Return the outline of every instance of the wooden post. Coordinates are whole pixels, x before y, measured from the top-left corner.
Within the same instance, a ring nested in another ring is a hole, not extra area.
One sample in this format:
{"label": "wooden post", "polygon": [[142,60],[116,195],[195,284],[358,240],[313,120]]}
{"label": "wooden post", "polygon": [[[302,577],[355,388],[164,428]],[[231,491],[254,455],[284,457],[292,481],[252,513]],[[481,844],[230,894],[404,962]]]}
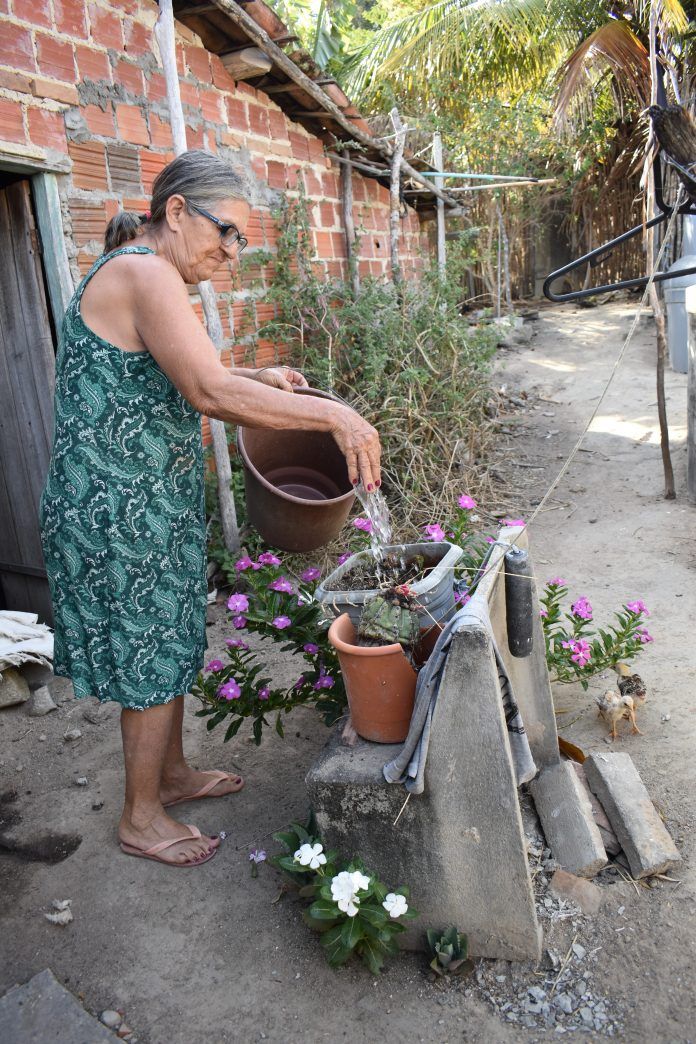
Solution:
{"label": "wooden post", "polygon": [[405,144],[406,130],[399,116],[398,110],[395,106],[390,113],[395,132],[395,139],[391,161],[390,194],[390,245],[392,278],[397,285],[402,279],[399,257],[400,223],[400,183],[401,163]]}
{"label": "wooden post", "polygon": [[[176,61],[174,23],[172,0],[159,0],[160,11],[154,29],[164,71],[174,147],[176,156],[187,150],[186,129],[181,101]],[[235,504],[231,488],[232,477],[226,429],[223,421],[209,417],[209,422],[214,452],[218,485],[218,500],[224,544],[227,550],[233,553],[239,550],[240,542]],[[198,284],[208,335],[220,353],[223,343],[223,332],[214,290],[209,280]]]}
{"label": "wooden post", "polygon": [[355,250],[356,240],[353,213],[352,167],[350,163],[350,153],[346,150],[345,157],[348,162],[341,163],[341,191],[343,220],[347,254],[348,271],[353,293],[357,297],[359,290],[359,282],[358,261]]}
{"label": "wooden post", "polygon": [[[444,278],[446,271],[446,252],[445,207],[442,199],[437,198],[437,208],[436,212],[437,226],[437,262],[440,276]],[[435,132],[433,138],[433,165],[438,170],[443,170],[443,161],[442,140],[440,132]],[[442,189],[444,178],[436,178],[435,181],[438,187]]]}

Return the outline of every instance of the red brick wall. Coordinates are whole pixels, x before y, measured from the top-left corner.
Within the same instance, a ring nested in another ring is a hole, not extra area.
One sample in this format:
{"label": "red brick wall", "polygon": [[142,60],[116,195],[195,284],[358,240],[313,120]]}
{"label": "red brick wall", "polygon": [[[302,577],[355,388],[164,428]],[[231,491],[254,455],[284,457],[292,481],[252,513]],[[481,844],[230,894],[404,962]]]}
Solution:
{"label": "red brick wall", "polygon": [[[173,156],[163,74],[155,56],[153,27],[158,13],[155,0],[0,0],[0,149],[42,151],[72,169],[58,178],[65,205],[65,231],[74,277],[86,272],[101,251],[105,224],[119,208],[146,210],[153,178]],[[339,198],[339,171],[325,155],[321,141],[290,120],[266,94],[231,78],[218,58],[205,50],[191,31],[177,23],[178,64],[189,146],[207,148],[249,166],[260,188],[296,194],[301,180],[310,206],[317,261],[330,276],[345,275],[345,249]],[[260,299],[270,271],[260,264],[243,276],[224,269],[213,279],[228,345],[224,359],[241,361],[247,351],[239,330],[269,319],[269,309]],[[389,267],[388,191],[376,181],[354,173],[354,220],[361,237],[359,269],[362,274],[387,275]],[[274,252],[277,234],[271,214],[273,195],[267,191],[267,204],[254,208],[249,227],[250,252],[257,248]],[[419,220],[410,208],[402,223],[402,259],[408,277],[422,270]],[[256,362],[263,366],[276,360],[276,346],[261,341]]]}

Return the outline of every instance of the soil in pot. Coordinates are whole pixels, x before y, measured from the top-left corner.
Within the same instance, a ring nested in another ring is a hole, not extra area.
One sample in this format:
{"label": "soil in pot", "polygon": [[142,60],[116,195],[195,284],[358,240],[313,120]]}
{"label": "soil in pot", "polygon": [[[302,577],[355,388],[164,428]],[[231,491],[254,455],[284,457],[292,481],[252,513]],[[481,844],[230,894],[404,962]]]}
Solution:
{"label": "soil in pot", "polygon": [[381,563],[374,559],[358,563],[355,568],[346,571],[329,590],[344,591],[369,591],[396,585],[411,584],[423,579],[431,572],[434,566],[426,563],[422,555],[402,557],[390,551]]}

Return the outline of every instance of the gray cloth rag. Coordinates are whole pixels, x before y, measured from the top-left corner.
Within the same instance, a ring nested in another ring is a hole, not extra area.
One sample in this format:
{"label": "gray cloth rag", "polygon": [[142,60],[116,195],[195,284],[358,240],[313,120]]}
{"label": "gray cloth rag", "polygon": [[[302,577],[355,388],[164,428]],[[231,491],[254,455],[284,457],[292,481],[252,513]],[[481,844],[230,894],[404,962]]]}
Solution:
{"label": "gray cloth rag", "polygon": [[[384,778],[391,783],[402,783],[410,793],[421,794],[424,790],[424,774],[428,751],[432,718],[452,637],[465,624],[480,623],[491,637],[497,669],[513,762],[518,786],[531,780],[537,774],[528,739],[506,669],[493,634],[487,603],[475,598],[453,616],[439,637],[430,657],[419,673],[416,689],[414,708],[408,734],[401,751],[397,757],[383,766]],[[462,687],[462,698],[466,698],[465,678]]]}

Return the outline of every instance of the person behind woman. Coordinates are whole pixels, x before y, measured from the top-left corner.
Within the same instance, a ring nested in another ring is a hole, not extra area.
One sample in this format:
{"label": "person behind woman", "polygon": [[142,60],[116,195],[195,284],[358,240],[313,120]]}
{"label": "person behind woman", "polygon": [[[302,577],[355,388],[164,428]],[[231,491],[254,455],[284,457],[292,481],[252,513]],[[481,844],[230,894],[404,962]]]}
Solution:
{"label": "person behind woman", "polygon": [[209,279],[225,262],[237,262],[250,212],[242,180],[220,157],[195,149],[178,156],[155,178],[149,215],[120,214],[107,225],[105,250],[78,287],[66,311],[56,360],[55,421],[52,453],[39,511],[44,552],[55,617],[54,673],[72,678],[75,695],[119,702],[126,777],[125,801],[118,832],[122,851],[182,867],[197,866],[215,855],[219,841],[175,820],[165,807],[197,797],[219,797],[242,788],[242,778],[221,772],[197,772],[187,765],[182,748],[183,698],[202,667],[206,643],[206,547],[201,430],[202,415],[249,427],[305,429],[330,432],[345,456],[351,481],[373,488],[380,484],[380,448],[377,432],[355,412],[334,401],[290,394],[307,383],[301,374],[287,367],[258,370],[225,367],[190,304],[187,286]]}

